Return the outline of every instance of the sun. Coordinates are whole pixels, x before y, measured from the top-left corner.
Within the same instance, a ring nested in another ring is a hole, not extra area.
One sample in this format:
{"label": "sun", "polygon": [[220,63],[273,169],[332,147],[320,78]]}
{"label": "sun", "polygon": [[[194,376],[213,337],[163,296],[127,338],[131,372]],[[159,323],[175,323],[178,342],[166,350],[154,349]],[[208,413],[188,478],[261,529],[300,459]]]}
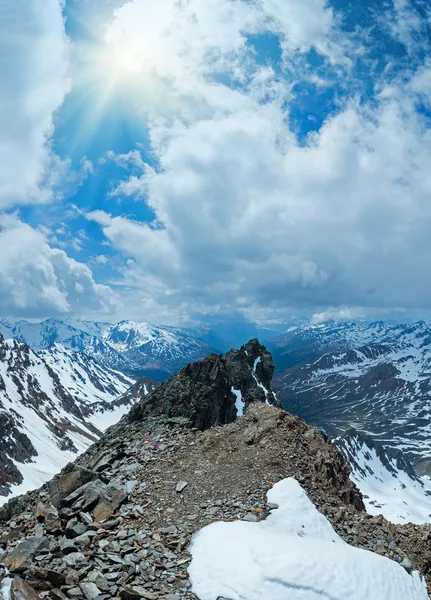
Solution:
{"label": "sun", "polygon": [[87,64],[87,69],[93,77],[100,81],[104,81],[109,85],[123,83],[129,79],[136,79],[137,77],[145,75],[145,61],[140,51],[130,44],[118,42],[114,44],[105,42],[102,42],[95,47],[90,49],[85,61]]}

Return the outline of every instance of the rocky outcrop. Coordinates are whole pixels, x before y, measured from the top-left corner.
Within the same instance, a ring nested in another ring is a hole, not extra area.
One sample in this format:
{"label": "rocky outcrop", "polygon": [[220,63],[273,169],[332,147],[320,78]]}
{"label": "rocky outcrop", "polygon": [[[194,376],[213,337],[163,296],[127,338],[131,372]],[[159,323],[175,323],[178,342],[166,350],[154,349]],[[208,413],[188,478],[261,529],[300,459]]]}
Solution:
{"label": "rocky outcrop", "polygon": [[232,350],[226,354],[225,359],[228,376],[232,387],[241,392],[242,399],[246,406],[251,403],[258,401],[277,406],[281,405],[272,389],[272,379],[275,367],[271,354],[265,347],[261,345],[257,339],[252,339],[238,350]]}
{"label": "rocky outcrop", "polygon": [[139,421],[149,416],[164,415],[168,417],[178,417],[187,419],[191,425],[200,430],[204,430],[215,425],[226,424],[235,420],[237,414],[235,390],[241,393],[244,406],[257,401],[278,406],[277,398],[271,388],[271,383],[274,367],[270,353],[256,340],[251,340],[239,350],[232,350],[224,357],[213,354],[184,368],[150,394],[141,399],[132,409],[126,419],[129,422]]}

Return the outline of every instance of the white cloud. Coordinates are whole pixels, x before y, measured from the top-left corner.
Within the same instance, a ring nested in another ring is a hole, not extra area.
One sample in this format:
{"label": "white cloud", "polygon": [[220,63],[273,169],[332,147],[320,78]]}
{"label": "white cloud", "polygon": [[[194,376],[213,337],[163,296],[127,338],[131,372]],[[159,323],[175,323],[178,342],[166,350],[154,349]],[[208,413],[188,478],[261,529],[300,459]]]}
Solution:
{"label": "white cloud", "polygon": [[[429,158],[431,151],[431,135],[425,120],[416,111],[417,96],[427,93],[428,75],[420,71],[411,79],[407,76],[380,85],[376,96],[367,104],[351,98],[327,119],[320,131],[301,141],[290,127],[289,102],[293,97],[291,82],[283,81],[269,68],[256,64],[245,44],[247,33],[273,32],[279,36],[287,65],[294,64],[296,57],[311,47],[342,69],[349,64],[350,44],[342,35],[337,18],[323,1],[265,0],[245,4],[226,0],[210,3],[197,0],[171,6],[167,0],[154,8],[152,3],[133,0],[119,10],[108,32],[109,43],[129,42],[135,60],[144,62],[134,75],[144,83],[155,74],[170,79],[177,105],[151,105],[148,117],[152,150],[158,161],[156,170],[133,159],[136,154],[123,155],[119,162],[134,167],[133,175],[119,184],[112,195],[143,198],[155,215],[154,223],[147,224],[97,211],[87,217],[98,222],[111,245],[128,258],[121,283],[130,287],[143,308],[178,316],[238,311],[250,316],[265,310],[277,315],[282,307],[293,306],[305,309],[332,306],[329,314],[368,309],[428,308],[431,285],[426,276],[431,259],[428,235],[431,219]],[[239,87],[211,80],[221,70],[242,83]],[[146,11],[156,10],[154,20]]]}
{"label": "white cloud", "polygon": [[353,320],[364,319],[365,315],[363,308],[345,307],[340,309],[336,308],[329,309],[320,313],[316,313],[311,317],[310,322],[313,324],[318,324],[327,322],[329,320],[343,321],[346,320],[348,321]]}
{"label": "white cloud", "polygon": [[0,92],[0,207],[4,208],[17,203],[43,202],[51,199],[50,185],[46,178],[53,168],[51,152],[49,144],[53,129],[53,114],[62,103],[68,90],[67,69],[68,44],[64,29],[61,0],[15,0],[11,2],[2,3],[0,25],[0,54],[8,59],[0,62],[1,85]]}
{"label": "white cloud", "polygon": [[106,286],[96,284],[89,267],[71,258],[62,250],[50,247],[43,231],[34,229],[20,221],[16,215],[4,215],[0,216],[0,309],[3,315],[17,316],[22,315],[36,318],[64,314],[79,314],[88,315],[114,312],[116,305],[116,299],[112,291]]}

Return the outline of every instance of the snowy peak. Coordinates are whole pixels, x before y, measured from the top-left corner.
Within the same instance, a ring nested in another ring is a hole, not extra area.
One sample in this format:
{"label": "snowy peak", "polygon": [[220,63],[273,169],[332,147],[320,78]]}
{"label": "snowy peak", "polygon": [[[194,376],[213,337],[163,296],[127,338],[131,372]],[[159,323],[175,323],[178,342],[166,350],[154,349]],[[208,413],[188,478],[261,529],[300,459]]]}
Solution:
{"label": "snowy peak", "polygon": [[413,481],[420,481],[412,465],[405,455],[399,450],[391,448],[385,449],[381,444],[377,443],[369,436],[354,429],[351,429],[342,436],[333,440],[342,451],[354,471],[364,477],[376,475],[372,465],[382,467],[388,471],[392,476],[397,477],[402,473],[406,475]]}

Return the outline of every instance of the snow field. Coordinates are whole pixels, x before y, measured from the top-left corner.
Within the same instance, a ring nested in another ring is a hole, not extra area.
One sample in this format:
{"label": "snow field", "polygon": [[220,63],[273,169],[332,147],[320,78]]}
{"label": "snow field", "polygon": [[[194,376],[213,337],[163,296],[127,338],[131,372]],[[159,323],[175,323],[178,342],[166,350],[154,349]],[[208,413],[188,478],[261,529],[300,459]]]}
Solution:
{"label": "snow field", "polygon": [[304,491],[295,479],[290,478],[278,482],[268,493],[268,501],[279,506],[265,521],[254,523],[241,521],[231,522],[217,522],[205,527],[194,536],[191,546],[192,559],[189,569],[192,590],[200,600],[216,600],[219,596],[235,600],[429,600],[424,582],[417,573],[410,575],[397,563],[379,555],[349,546],[335,532],[325,517],[319,513]]}

